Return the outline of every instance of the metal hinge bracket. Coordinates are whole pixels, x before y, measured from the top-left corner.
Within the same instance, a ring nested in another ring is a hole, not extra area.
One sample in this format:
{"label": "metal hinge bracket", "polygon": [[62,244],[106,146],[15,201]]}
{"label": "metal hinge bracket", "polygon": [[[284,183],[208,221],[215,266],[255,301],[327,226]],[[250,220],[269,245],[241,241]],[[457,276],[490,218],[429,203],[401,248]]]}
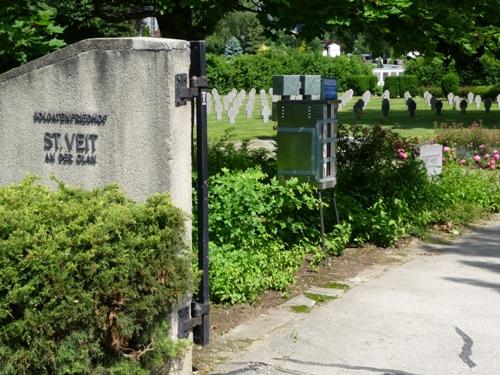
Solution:
{"label": "metal hinge bracket", "polygon": [[175,96],[176,106],[181,106],[186,104],[188,100],[199,95],[200,89],[204,88],[208,86],[208,81],[206,76],[197,77],[195,76],[190,78],[190,87],[188,87],[188,77],[186,73],[175,74]]}
{"label": "metal hinge bracket", "polygon": [[178,312],[179,318],[179,325],[178,338],[184,338],[188,337],[189,332],[195,327],[201,325],[202,321],[202,316],[209,314],[209,304],[203,304],[192,301],[191,306],[191,318],[186,319],[188,315],[188,311],[186,311],[190,306]]}

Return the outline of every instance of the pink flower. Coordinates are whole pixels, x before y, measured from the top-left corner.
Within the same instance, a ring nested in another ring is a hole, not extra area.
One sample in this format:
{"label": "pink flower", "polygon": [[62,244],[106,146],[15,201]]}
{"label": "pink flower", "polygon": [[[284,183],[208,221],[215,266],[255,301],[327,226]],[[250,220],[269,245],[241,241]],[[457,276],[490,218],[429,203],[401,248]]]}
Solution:
{"label": "pink flower", "polygon": [[451,150],[451,148],[447,146],[444,146],[443,148],[443,152],[446,153],[450,152]]}
{"label": "pink flower", "polygon": [[460,162],[460,163],[462,166],[466,164],[466,160],[465,159],[461,159]]}
{"label": "pink flower", "polygon": [[479,162],[481,159],[480,155],[477,154],[473,156],[473,159],[475,162]]}
{"label": "pink flower", "polygon": [[500,159],[500,154],[498,153],[494,153],[492,157],[495,161]]}
{"label": "pink flower", "polygon": [[398,155],[400,159],[405,160],[408,158],[408,154],[403,150],[401,151],[399,151]]}

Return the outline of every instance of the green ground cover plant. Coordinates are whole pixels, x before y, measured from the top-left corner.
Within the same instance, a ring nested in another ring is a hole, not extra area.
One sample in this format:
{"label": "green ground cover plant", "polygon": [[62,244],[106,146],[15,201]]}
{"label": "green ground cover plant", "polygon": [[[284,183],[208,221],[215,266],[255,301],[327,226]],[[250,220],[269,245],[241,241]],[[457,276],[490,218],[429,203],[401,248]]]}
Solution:
{"label": "green ground cover plant", "polygon": [[89,191],[70,188],[60,182],[55,192],[41,185],[33,178],[27,178],[22,183],[0,188],[0,305],[0,374],[149,374],[150,370],[162,366],[165,360],[176,355],[182,347],[169,339],[166,311],[193,289],[191,263],[185,243],[185,215],[171,203],[167,195],[154,195],[144,205],[129,201],[115,185]]}

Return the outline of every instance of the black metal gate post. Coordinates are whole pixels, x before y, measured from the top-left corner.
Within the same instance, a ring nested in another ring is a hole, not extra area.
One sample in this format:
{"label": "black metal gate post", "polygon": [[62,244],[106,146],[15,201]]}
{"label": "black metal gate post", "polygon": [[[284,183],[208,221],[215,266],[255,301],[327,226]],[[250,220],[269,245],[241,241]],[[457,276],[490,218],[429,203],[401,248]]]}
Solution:
{"label": "black metal gate post", "polygon": [[193,304],[192,315],[201,317],[201,324],[194,326],[193,333],[194,342],[203,346],[209,344],[209,297],[208,274],[208,184],[207,129],[206,69],[205,41],[193,41],[190,43],[191,51],[191,57],[190,76],[192,81],[198,78],[205,83],[198,85],[198,94],[195,98],[196,112],[196,135],[197,157],[197,204],[198,210],[197,214],[198,236],[198,264],[199,268],[202,272],[202,276],[196,300]]}

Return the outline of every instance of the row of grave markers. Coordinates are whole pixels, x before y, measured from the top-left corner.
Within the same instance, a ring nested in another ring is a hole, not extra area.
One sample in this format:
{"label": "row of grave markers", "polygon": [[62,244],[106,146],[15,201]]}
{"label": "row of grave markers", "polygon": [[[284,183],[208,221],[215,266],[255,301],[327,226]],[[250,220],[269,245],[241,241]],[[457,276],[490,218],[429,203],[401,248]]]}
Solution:
{"label": "row of grave markers", "polygon": [[[222,120],[225,116],[231,125],[236,123],[236,118],[241,111],[244,103],[244,111],[247,119],[252,118],[255,106],[257,90],[253,87],[248,93],[244,90],[239,91],[233,88],[227,95],[221,96],[215,88],[207,94],[207,114],[215,113],[216,120]],[[449,105],[454,109],[464,112],[468,104],[474,104],[478,110],[482,103],[487,111],[490,110],[492,99],[486,98],[483,103],[481,96],[469,92],[466,99],[452,93],[449,93],[447,97]],[[268,123],[272,112],[270,107],[269,100],[273,103],[280,99],[279,95],[274,95],[271,87],[267,92],[263,89],[259,90],[260,117],[264,123]],[[360,115],[366,107],[372,98],[371,92],[367,90],[362,95],[360,99],[353,105],[353,111],[355,115]],[[354,91],[350,89],[341,94],[338,99],[341,101],[338,107],[339,112],[353,99]],[[424,102],[434,111],[436,108],[437,98],[426,90],[423,95]],[[388,109],[390,98],[390,94],[389,90],[385,90],[382,95],[383,100],[382,105],[382,110]],[[407,105],[412,102],[414,102],[410,93],[406,91],[403,96]],[[291,100],[300,100],[302,96],[298,96],[290,97]],[[500,94],[496,98],[497,105],[500,109]]]}
{"label": "row of grave markers", "polygon": [[[233,88],[228,94],[221,97],[215,88],[211,92],[207,92],[207,114],[214,112],[217,120],[222,120],[224,114],[226,115],[230,124],[235,124],[237,115],[241,112],[243,103],[246,99],[245,110],[246,118],[248,119],[252,118],[256,100],[256,89],[252,88],[247,94],[245,90],[240,90],[239,92]],[[259,93],[259,98],[261,110],[261,118],[264,123],[268,123],[270,118],[271,111],[270,110],[267,93],[262,88]],[[279,100],[272,95],[272,88],[269,91],[272,101]]]}

